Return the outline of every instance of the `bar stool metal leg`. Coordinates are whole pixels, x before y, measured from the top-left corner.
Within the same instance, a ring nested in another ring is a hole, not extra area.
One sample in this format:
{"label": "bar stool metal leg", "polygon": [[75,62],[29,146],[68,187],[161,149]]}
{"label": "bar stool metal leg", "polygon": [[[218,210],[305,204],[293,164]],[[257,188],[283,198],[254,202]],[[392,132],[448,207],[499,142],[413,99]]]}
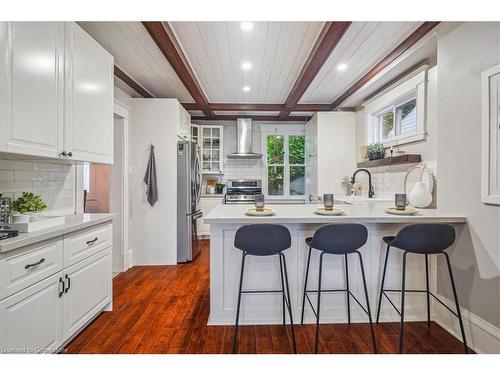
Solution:
{"label": "bar stool metal leg", "polygon": [[347,308],[348,324],[352,323],[351,322],[350,305],[350,295],[349,282],[348,263],[348,256],[347,254],[343,254],[345,255],[345,263],[346,283],[346,288],[347,304]]}
{"label": "bar stool metal leg", "polygon": [[293,348],[294,353],[297,353],[295,334],[293,319],[292,309],[291,302],[289,285],[288,278],[286,263],[286,260],[284,254],[280,253],[280,261],[282,256],[283,260],[282,258],[283,265],[285,282],[287,295],[286,302],[286,304],[288,308],[289,315],[292,334],[292,338]]}
{"label": "bar stool metal leg", "polygon": [[402,277],[401,298],[401,309],[400,313],[401,317],[400,328],[400,353],[403,353],[404,347],[404,312],[405,292],[405,288],[406,266],[406,262],[407,252],[405,251],[403,255],[402,272]]}
{"label": "bar stool metal leg", "polygon": [[237,343],[238,326],[240,309],[242,290],[242,284],[243,280],[244,268],[246,256],[247,255],[244,251],[242,257],[242,262],[241,269],[239,286],[238,299],[237,306],[236,319],[234,331],[233,342],[233,354],[236,353]]}
{"label": "bar stool metal leg", "polygon": [[425,254],[425,258],[426,278],[426,288],[427,308],[427,317],[428,327],[430,327],[430,301],[429,282],[429,267],[428,254]]}
{"label": "bar stool metal leg", "polygon": [[365,274],[363,262],[361,253],[358,251],[356,251],[359,257],[360,266],[361,270],[365,296],[367,313],[368,314],[371,332],[373,349],[374,353],[377,353],[377,349],[375,335],[373,325],[369,300],[367,287]]}
{"label": "bar stool metal leg", "polygon": [[285,325],[285,290],[283,272],[283,266],[282,264],[281,255],[279,256],[280,276],[282,288],[282,317],[283,325]]}
{"label": "bar stool metal leg", "polygon": [[310,246],[307,260],[306,272],[305,275],[304,287],[302,303],[301,320],[301,325],[303,325],[304,321],[305,303],[307,287],[308,278],[310,262],[311,254],[312,250]]}
{"label": "bar stool metal leg", "polygon": [[449,274],[450,279],[452,287],[457,314],[459,321],[462,336],[465,354],[468,354],[468,348],[462,318],[459,304],[456,289],[452,271],[451,263],[449,257],[447,253],[443,252],[446,258]]}
{"label": "bar stool metal leg", "polygon": [[320,306],[321,292],[322,270],[324,252],[322,252],[320,256],[319,265],[318,289],[317,294],[317,304],[316,319],[316,323],[315,344],[315,353],[318,353],[319,337],[319,333],[320,311]]}
{"label": "bar stool metal leg", "polygon": [[385,258],[383,271],[381,284],[377,311],[376,322],[378,325],[379,321],[380,314],[382,299],[383,297],[384,285],[388,260],[389,255],[390,245],[387,245],[386,255]]}

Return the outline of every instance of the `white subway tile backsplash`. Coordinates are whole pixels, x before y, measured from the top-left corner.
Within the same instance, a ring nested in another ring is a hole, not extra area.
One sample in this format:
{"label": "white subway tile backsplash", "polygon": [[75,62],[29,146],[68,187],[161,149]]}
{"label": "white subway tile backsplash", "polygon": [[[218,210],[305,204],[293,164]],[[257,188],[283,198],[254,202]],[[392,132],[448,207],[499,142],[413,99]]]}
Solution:
{"label": "white subway tile backsplash", "polygon": [[75,205],[75,166],[66,164],[34,161],[0,160],[0,193],[10,198],[15,199],[22,195],[22,192],[32,192],[42,197],[48,207],[46,213],[50,215],[61,215],[74,213]]}

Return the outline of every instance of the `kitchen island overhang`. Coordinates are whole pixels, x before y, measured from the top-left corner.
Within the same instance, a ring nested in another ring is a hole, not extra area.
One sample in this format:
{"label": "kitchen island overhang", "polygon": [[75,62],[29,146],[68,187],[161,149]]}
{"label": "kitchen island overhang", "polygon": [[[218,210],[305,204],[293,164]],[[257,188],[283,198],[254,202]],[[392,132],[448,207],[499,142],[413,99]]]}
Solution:
{"label": "kitchen island overhang", "polygon": [[[346,211],[343,216],[321,216],[314,213],[318,205],[269,205],[275,212],[275,216],[263,217],[251,217],[244,214],[252,205],[219,205],[205,217],[205,223],[210,224],[210,325],[234,325],[242,252],[234,247],[234,236],[239,226],[255,223],[271,223],[285,225],[290,231],[292,238],[292,246],[284,252],[287,260],[294,322],[299,322],[302,308],[302,295],[308,249],[304,239],[313,235],[315,230],[323,225],[331,223],[362,223],[368,228],[368,241],[359,251],[363,255],[372,315],[376,310],[382,270],[386,247],[382,240],[384,236],[395,235],[403,226],[413,223],[452,223],[458,231],[466,222],[466,216],[445,213],[435,209],[423,209],[415,216],[397,216],[385,213],[387,202],[338,205]],[[242,298],[240,324],[280,324],[282,320],[282,294],[247,294]],[[248,256],[242,288],[249,290],[280,289],[279,266],[278,257],[254,257]],[[341,292],[322,295],[321,322],[326,323],[347,323],[346,293]],[[346,287],[344,256],[326,255],[324,261],[323,288],[333,289]],[[425,270],[423,257],[409,255],[407,267],[407,286],[411,289],[425,289]],[[426,320],[426,293],[410,293],[406,295],[405,320]],[[401,267],[402,251],[396,250],[390,253],[386,281],[387,288],[399,289],[401,285]],[[363,301],[363,292],[357,257],[349,257],[349,279],[351,292]],[[317,289],[319,251],[312,250],[308,289]],[[399,321],[399,315],[386,300],[381,306],[380,321]],[[368,322],[366,315],[351,299],[351,317],[353,322]],[[430,260],[431,290],[436,291],[437,262],[434,255]],[[305,322],[313,323],[313,314],[306,302]],[[392,299],[398,306],[400,294],[395,292]],[[315,304],[315,293],[310,298]],[[453,252],[453,247],[447,251]]]}

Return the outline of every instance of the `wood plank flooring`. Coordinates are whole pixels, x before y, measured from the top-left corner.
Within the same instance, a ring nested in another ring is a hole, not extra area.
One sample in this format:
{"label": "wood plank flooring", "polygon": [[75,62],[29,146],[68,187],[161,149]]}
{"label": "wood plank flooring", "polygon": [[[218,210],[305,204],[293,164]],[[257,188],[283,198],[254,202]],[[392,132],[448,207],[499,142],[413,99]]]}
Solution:
{"label": "wood plank flooring", "polygon": [[[134,267],[114,278],[114,299],[112,312],[103,312],[65,347],[64,353],[213,353],[231,353],[232,326],[207,326],[209,310],[209,241],[204,241],[201,255],[193,263],[174,266],[148,266]],[[372,353],[369,324],[326,324],[321,326],[319,352],[327,354]],[[405,324],[405,353],[464,353],[462,344],[433,321],[429,330],[425,321]],[[291,328],[278,325],[260,326],[242,326],[239,335],[239,353],[291,353]],[[383,323],[376,326],[376,337],[380,353],[397,353],[399,341],[399,323]],[[299,353],[313,353],[315,325],[296,325],[297,348]]]}

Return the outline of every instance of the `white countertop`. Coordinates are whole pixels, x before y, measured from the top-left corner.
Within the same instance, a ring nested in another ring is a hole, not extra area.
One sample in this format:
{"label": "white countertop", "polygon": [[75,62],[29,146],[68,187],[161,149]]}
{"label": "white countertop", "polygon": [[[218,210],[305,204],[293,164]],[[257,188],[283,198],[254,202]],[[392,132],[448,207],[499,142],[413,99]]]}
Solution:
{"label": "white countertop", "polygon": [[21,233],[16,237],[0,240],[0,253],[9,251],[41,241],[79,230],[106,222],[111,221],[116,214],[110,213],[106,213],[102,214],[85,214],[69,215],[65,216],[65,224],[41,230],[28,233]]}
{"label": "white countertop", "polygon": [[204,219],[204,223],[209,224],[239,224],[262,223],[278,223],[282,224],[293,223],[297,224],[306,223],[362,222],[365,223],[407,223],[430,222],[455,223],[466,223],[466,217],[462,215],[447,213],[434,209],[420,209],[416,215],[408,216],[404,216],[392,215],[385,212],[385,209],[393,205],[388,202],[377,202],[362,202],[350,204],[335,205],[344,209],[345,213],[341,216],[322,216],[314,213],[315,209],[320,206],[315,204],[266,205],[275,211],[275,215],[266,217],[251,217],[244,214],[250,208],[254,205],[219,205],[209,213]]}

